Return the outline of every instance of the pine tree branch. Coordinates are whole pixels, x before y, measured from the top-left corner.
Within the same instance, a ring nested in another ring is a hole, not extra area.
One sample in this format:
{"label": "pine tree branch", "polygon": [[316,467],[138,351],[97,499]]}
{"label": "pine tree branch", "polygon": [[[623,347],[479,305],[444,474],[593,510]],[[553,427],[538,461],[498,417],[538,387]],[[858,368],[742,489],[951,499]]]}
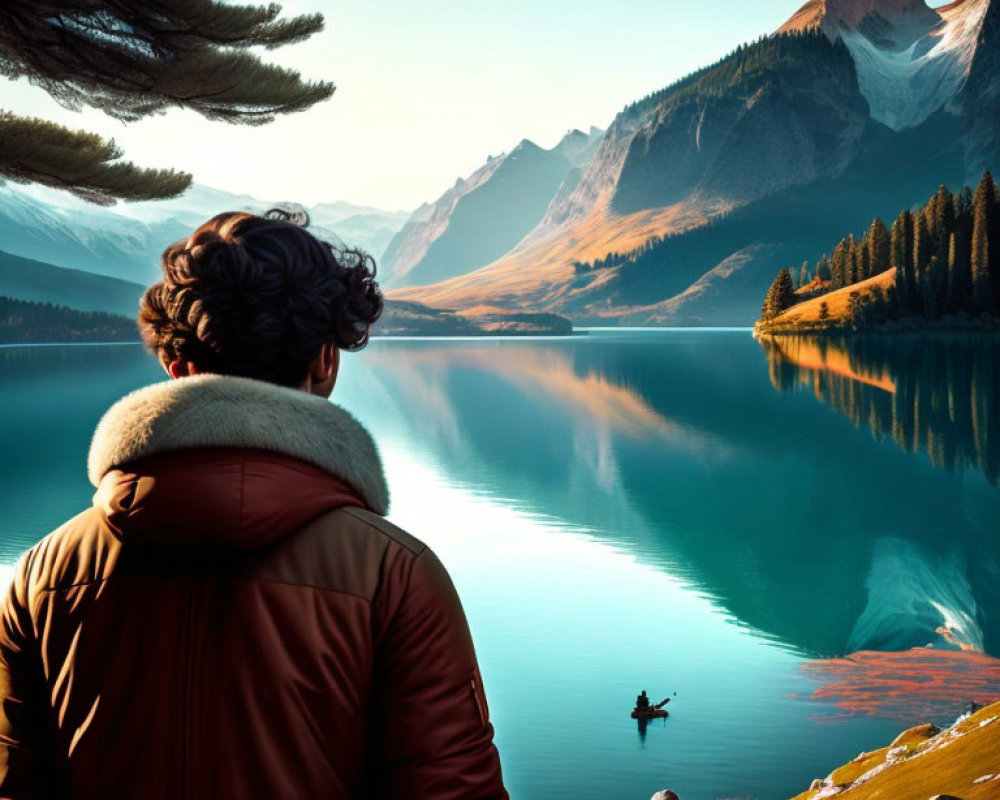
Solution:
{"label": "pine tree branch", "polygon": [[73,130],[41,119],[20,117],[0,110],[0,175],[16,182],[33,182],[69,191],[92,202],[104,205],[113,204],[117,199],[134,200],[164,199],[177,196],[187,189],[192,176],[174,170],[144,169],[120,160],[121,152],[113,140],[105,140],[95,134]]}

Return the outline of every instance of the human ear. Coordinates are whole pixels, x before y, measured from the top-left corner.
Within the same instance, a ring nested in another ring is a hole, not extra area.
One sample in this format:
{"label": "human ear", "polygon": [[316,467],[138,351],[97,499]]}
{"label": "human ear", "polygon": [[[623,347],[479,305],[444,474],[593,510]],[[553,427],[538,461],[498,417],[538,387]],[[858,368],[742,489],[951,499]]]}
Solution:
{"label": "human ear", "polygon": [[319,353],[310,365],[309,372],[306,384],[307,391],[323,396],[329,397],[336,381],[340,363],[340,351],[334,342],[330,342],[323,345]]}
{"label": "human ear", "polygon": [[328,381],[335,381],[339,370],[340,358],[340,351],[336,344],[331,342],[324,345],[320,355],[320,365],[322,374],[316,376],[318,380],[325,382]]}
{"label": "human ear", "polygon": [[187,376],[196,375],[198,371],[195,365],[191,362],[179,359],[176,359],[169,362],[165,367],[166,370],[171,379],[176,379]]}

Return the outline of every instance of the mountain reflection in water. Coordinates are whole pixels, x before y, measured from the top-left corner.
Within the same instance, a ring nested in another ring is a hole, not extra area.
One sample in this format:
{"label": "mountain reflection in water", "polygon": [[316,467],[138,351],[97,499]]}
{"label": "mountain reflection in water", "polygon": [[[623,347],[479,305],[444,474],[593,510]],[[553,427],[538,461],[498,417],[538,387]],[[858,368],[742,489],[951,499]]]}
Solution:
{"label": "mountain reflection in water", "polygon": [[[959,494],[947,508],[953,519],[935,547],[906,536],[881,536],[874,540],[866,578],[867,602],[845,644],[852,656],[806,662],[803,670],[824,682],[812,699],[835,702],[842,711],[897,717],[912,722],[945,718],[957,695],[983,702],[1000,696],[1000,661],[984,653],[997,653],[997,516],[971,513]],[[971,468],[996,488],[1000,463],[1000,336],[936,335],[920,336],[837,338],[811,337],[761,337],[773,386],[782,393],[795,394],[804,388],[863,430],[870,430],[878,440],[888,439],[908,454],[921,454],[936,468],[958,475]],[[916,501],[912,490],[898,500]],[[922,637],[936,649],[920,647]]]}
{"label": "mountain reflection in water", "polygon": [[[347,358],[334,397],[372,430],[387,457],[398,510],[406,510],[415,535],[444,528],[467,545],[473,563],[488,562],[467,586],[474,607],[489,611],[503,604],[528,563],[544,562],[548,584],[515,599],[537,617],[550,607],[567,614],[546,638],[526,645],[504,613],[483,634],[515,697],[526,679],[518,647],[580,647],[559,681],[614,688],[599,696],[617,715],[635,686],[617,687],[622,672],[588,673],[613,628],[636,626],[652,649],[664,647],[670,656],[655,663],[636,660],[636,672],[656,671],[670,685],[690,671],[701,675],[734,657],[683,603],[711,609],[713,623],[739,626],[734,638],[755,641],[754,659],[808,665],[808,677],[836,683],[843,675],[824,669],[856,651],[883,653],[887,659],[930,644],[957,666],[1000,654],[1000,493],[987,478],[995,459],[996,358],[964,349],[953,364],[938,363],[916,342],[906,356],[862,359],[842,347],[798,347],[797,362],[761,348],[746,332],[597,331],[567,340],[377,341],[357,357]],[[0,349],[0,398],[10,424],[0,427],[1,512],[10,525],[0,544],[4,563],[90,501],[83,468],[89,437],[102,412],[124,392],[163,377],[154,360],[137,348]],[[591,553],[593,544],[618,566],[632,563],[638,575],[664,575],[676,596],[653,595],[637,605],[593,594],[573,568],[576,551]],[[709,699],[687,689],[667,729],[694,724],[686,710]],[[441,525],[448,496],[461,500],[463,519]],[[749,685],[760,686],[774,675],[741,661]],[[769,710],[780,714],[789,689],[758,698]],[[908,447],[872,435],[868,420],[890,436],[896,423]],[[964,706],[968,686],[959,683],[941,709]],[[577,637],[579,627],[592,626],[593,653]],[[950,456],[943,470],[925,455],[932,451]],[[826,406],[850,408],[861,427]],[[490,508],[503,513],[503,524],[490,528]],[[829,389],[821,402],[802,386]],[[940,674],[939,664],[909,664]],[[431,501],[437,481],[448,491]]]}
{"label": "mountain reflection in water", "polygon": [[[955,463],[991,464],[985,440],[996,373],[987,355],[963,350],[961,368],[915,360],[916,374],[887,358],[869,363],[832,348],[797,349],[803,367],[768,349],[769,369],[752,339],[743,335],[698,333],[635,335],[601,332],[580,343],[401,343],[367,353],[357,387],[381,387],[373,416],[409,420],[399,431],[407,448],[422,449],[470,488],[508,501],[526,511],[567,520],[684,579],[748,627],[810,656],[836,656],[857,650],[900,650],[923,645],[999,653],[1000,645],[996,515],[1000,512],[1000,494],[985,482],[937,470],[845,424],[802,393],[775,393],[771,384],[795,388],[806,379],[835,393],[859,420],[873,417],[889,429],[895,419],[912,443],[930,442]],[[944,445],[938,416],[967,437],[962,445]],[[929,384],[939,372],[952,377],[952,389]],[[908,415],[891,403],[894,398],[914,398]]]}

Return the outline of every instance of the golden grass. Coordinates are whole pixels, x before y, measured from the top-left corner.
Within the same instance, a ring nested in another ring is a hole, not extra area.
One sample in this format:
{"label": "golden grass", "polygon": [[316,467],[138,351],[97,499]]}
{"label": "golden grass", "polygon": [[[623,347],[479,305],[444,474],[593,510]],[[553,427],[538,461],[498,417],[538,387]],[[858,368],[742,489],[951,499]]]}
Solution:
{"label": "golden grass", "polygon": [[837,785],[852,783],[877,765],[883,763],[889,748],[884,748],[866,753],[836,770],[830,776]]}
{"label": "golden grass", "polygon": [[817,277],[813,277],[808,283],[795,290],[795,293],[799,295],[807,295],[819,290],[829,288],[829,281],[824,281]]}
{"label": "golden grass", "polygon": [[[997,800],[1000,796],[1000,779],[975,783],[987,775],[1000,775],[1000,703],[995,703],[982,709],[965,721],[935,735],[927,725],[913,728],[899,735],[891,747],[865,754],[861,758],[834,771],[830,777],[837,784],[849,786],[835,796],[844,800],[925,800],[937,794],[953,795],[964,800]],[[908,747],[905,757],[865,780],[858,780],[870,770],[884,764],[892,747]],[[820,791],[811,789],[796,796],[793,800],[812,800]]]}
{"label": "golden grass", "polygon": [[885,290],[892,286],[895,280],[895,268],[885,271],[871,278],[795,305],[768,323],[775,326],[820,322],[822,304],[826,303],[828,311],[828,321],[833,322],[846,318],[851,294],[856,291],[862,294],[870,293],[877,288]]}

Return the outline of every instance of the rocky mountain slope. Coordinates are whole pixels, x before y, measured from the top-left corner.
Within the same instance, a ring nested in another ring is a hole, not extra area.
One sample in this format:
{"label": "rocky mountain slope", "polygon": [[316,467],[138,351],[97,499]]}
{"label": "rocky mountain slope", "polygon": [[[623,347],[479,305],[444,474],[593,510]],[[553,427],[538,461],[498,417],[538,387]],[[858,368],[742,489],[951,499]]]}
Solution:
{"label": "rocky mountain slope", "polygon": [[558,311],[580,322],[664,324],[751,324],[759,311],[759,299],[778,267],[817,257],[849,230],[861,229],[877,214],[891,219],[903,207],[919,203],[941,183],[959,184],[979,175],[984,166],[1000,167],[1000,64],[1000,1],[964,0],[934,11],[922,0],[828,0],[806,4],[777,35],[740,48],[724,60],[622,110],[573,188],[554,197],[538,226],[511,252],[486,267],[433,285],[401,290],[399,297],[456,308],[484,303]]}
{"label": "rocky mountain slope", "polygon": [[431,283],[460,275],[487,264],[506,253],[536,226],[555,196],[571,191],[579,177],[581,168],[590,160],[603,134],[594,128],[588,133],[576,130],[569,132],[552,150],[545,150],[525,139],[510,152],[491,158],[468,178],[459,180],[433,204],[426,204],[417,210],[389,245],[381,266],[386,286],[397,287]]}

